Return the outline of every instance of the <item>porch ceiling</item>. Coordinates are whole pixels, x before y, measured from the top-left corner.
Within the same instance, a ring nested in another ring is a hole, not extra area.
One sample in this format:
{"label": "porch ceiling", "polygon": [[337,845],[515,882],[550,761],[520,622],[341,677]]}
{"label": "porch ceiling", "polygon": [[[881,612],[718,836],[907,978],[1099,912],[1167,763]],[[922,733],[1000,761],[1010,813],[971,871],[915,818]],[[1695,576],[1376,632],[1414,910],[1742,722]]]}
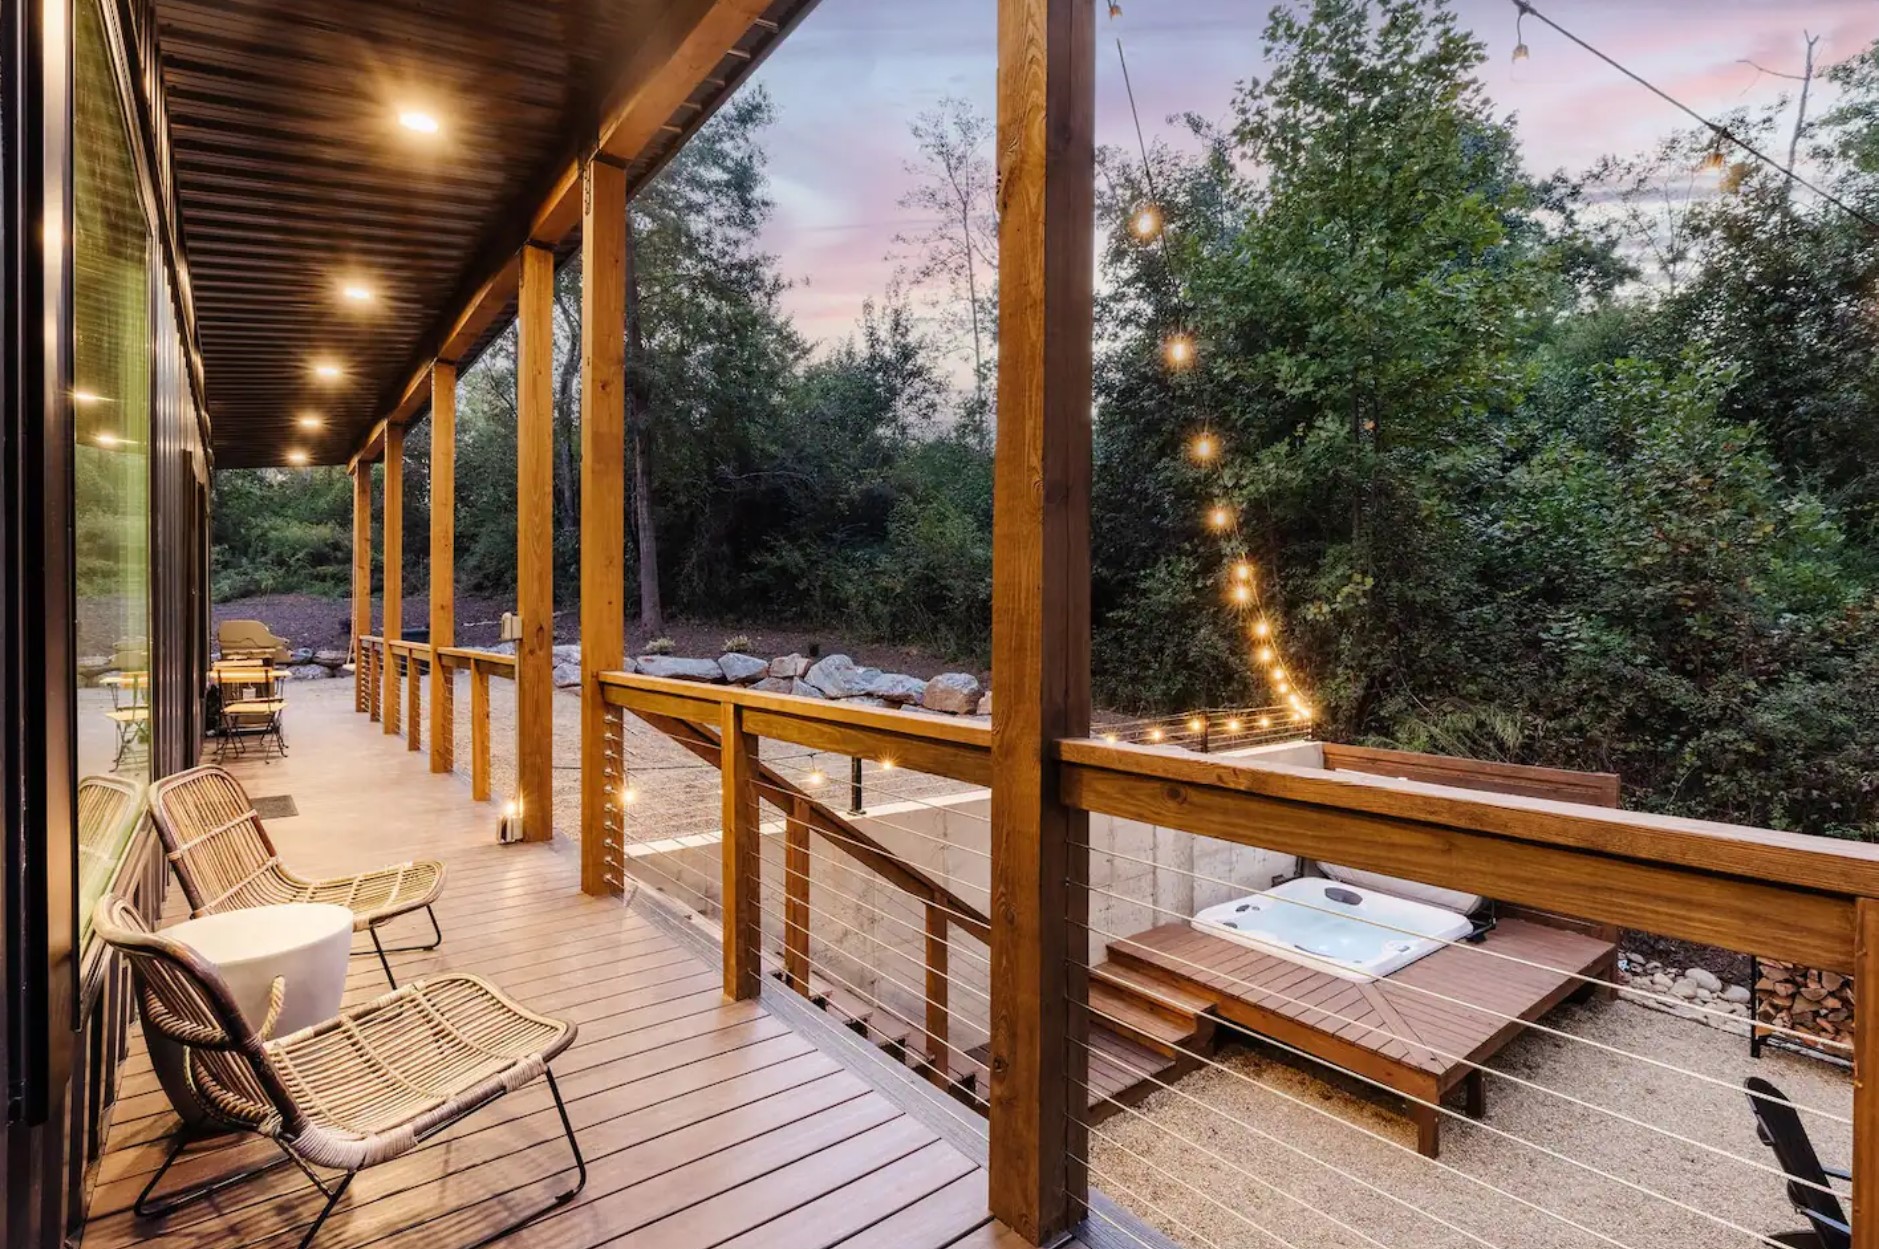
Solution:
{"label": "porch ceiling", "polygon": [[[579,183],[567,171],[602,138],[636,183],[651,175],[731,91],[814,0],[206,0],[156,0],[179,218],[202,350],[212,446],[218,468],[279,465],[298,449],[314,464],[344,464],[388,414],[407,420],[423,408],[418,376],[431,359],[474,356],[511,314],[513,289],[502,273],[530,237],[565,250],[577,241]],[[400,123],[407,111],[435,117],[436,133],[419,133]],[[321,362],[338,366],[337,381],[315,375]],[[371,293],[365,301],[346,297],[349,284]]]}

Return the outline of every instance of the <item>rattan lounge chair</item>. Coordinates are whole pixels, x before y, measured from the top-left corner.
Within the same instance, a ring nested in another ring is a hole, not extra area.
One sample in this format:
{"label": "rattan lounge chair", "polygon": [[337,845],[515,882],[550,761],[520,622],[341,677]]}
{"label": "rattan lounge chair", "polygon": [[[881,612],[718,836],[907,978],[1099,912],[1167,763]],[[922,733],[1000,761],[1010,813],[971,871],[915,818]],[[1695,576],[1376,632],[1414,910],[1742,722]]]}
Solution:
{"label": "rattan lounge chair", "polygon": [[[279,1038],[269,1036],[284,1000],[285,980],[274,979],[268,1016],[256,1027],[245,1018],[217,968],[184,944],[150,931],[130,903],[115,895],[102,899],[94,914],[94,931],[132,961],[145,1025],[186,1049],[190,1087],[212,1117],[211,1128],[252,1132],[272,1139],[327,1199],[299,1245],[309,1246],[358,1171],[397,1157],[476,1110],[540,1077],[546,1080],[577,1167],[576,1183],[543,1209],[566,1203],[586,1184],[586,1166],[549,1063],[574,1041],[577,1025],[522,1009],[479,976],[446,974],[415,982],[330,1020]],[[269,1167],[218,1179],[152,1202],[151,1195],[193,1134],[181,1133],[133,1206],[139,1217],[158,1218],[212,1195]],[[336,1183],[320,1179],[314,1167],[342,1172]]]}
{"label": "rattan lounge chair", "polygon": [[[169,858],[181,882],[193,917],[256,906],[319,901],[346,907],[355,913],[354,931],[367,931],[389,982],[397,987],[387,953],[434,949],[442,942],[441,932],[432,905],[441,891],[445,869],[441,861],[421,860],[386,866],[354,876],[320,880],[301,879],[282,863],[250,799],[235,778],[219,767],[203,766],[168,777],[151,788],[151,812]],[[389,920],[421,910],[429,916],[434,936],[429,944],[388,948],[382,945],[377,929]]]}

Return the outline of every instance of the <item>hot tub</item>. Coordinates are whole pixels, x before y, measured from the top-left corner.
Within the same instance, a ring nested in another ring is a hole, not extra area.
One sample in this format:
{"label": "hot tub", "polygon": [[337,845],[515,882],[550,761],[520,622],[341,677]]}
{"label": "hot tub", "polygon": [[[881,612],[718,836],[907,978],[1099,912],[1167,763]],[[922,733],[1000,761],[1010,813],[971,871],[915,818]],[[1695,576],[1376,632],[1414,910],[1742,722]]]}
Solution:
{"label": "hot tub", "polygon": [[1300,877],[1263,892],[1207,908],[1194,917],[1191,925],[1199,930],[1355,981],[1369,981],[1389,974],[1470,933],[1473,927],[1465,915],[1433,905],[1324,878]]}

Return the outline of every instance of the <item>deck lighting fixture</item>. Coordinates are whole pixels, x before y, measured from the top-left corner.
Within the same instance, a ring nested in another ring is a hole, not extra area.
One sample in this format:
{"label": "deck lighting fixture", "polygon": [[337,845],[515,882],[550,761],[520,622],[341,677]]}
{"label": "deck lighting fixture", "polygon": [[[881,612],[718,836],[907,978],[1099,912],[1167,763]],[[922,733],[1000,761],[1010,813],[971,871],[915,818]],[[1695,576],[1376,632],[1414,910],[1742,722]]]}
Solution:
{"label": "deck lighting fixture", "polygon": [[330,361],[318,361],[313,364],[312,371],[315,377],[322,381],[330,382],[339,380],[342,375],[342,371],[337,363]]}
{"label": "deck lighting fixture", "polygon": [[296,422],[300,428],[311,430],[323,427],[324,421],[320,415],[310,412],[300,414]]}
{"label": "deck lighting fixture", "polygon": [[1163,347],[1164,356],[1170,368],[1178,371],[1187,369],[1194,363],[1196,352],[1194,341],[1189,334],[1178,332],[1170,335],[1164,342]]}
{"label": "deck lighting fixture", "polygon": [[349,303],[362,304],[373,302],[375,295],[371,288],[357,282],[346,282],[341,285],[340,290],[341,297]]}
{"label": "deck lighting fixture", "polygon": [[309,463],[309,453],[301,449],[293,449],[288,452],[286,457],[289,463],[298,466],[303,466]]}
{"label": "deck lighting fixture", "polygon": [[437,134],[440,128],[439,120],[433,115],[425,111],[413,109],[404,109],[398,113],[398,122],[403,128],[419,134]]}
{"label": "deck lighting fixture", "polygon": [[1219,451],[1217,439],[1212,435],[1205,432],[1196,436],[1190,444],[1190,453],[1193,459],[1199,462],[1207,462],[1214,458]]}
{"label": "deck lighting fixture", "polygon": [[1154,240],[1160,233],[1163,225],[1162,215],[1158,207],[1152,204],[1144,204],[1133,215],[1129,226],[1137,238],[1145,242]]}

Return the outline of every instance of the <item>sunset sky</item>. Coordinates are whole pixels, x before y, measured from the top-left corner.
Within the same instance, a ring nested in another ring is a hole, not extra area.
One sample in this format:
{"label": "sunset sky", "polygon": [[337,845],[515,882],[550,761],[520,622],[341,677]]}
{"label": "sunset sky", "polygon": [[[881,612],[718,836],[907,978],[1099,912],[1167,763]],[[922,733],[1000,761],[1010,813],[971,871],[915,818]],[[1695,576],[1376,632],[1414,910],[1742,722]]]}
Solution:
{"label": "sunset sky", "polygon": [[[919,229],[919,215],[896,206],[908,183],[909,121],[947,95],[963,96],[991,114],[995,65],[995,0],[824,0],[754,78],[770,89],[780,114],[767,144],[777,210],[766,241],[796,285],[784,298],[801,331],[814,340],[847,336],[865,298],[884,289],[896,266],[888,257],[895,232]],[[1774,101],[1795,84],[1758,74],[1743,58],[1780,70],[1799,71],[1805,30],[1822,36],[1817,55],[1826,66],[1855,54],[1879,37],[1879,0],[1557,0],[1539,6],[1557,21],[1706,114]],[[1685,120],[1672,109],[1532,19],[1524,27],[1532,59],[1512,64],[1516,12],[1509,0],[1457,0],[1456,10],[1489,48],[1483,77],[1496,104],[1517,117],[1530,169],[1582,169],[1605,153],[1637,150]],[[1121,35],[1148,137],[1173,134],[1165,119],[1177,111],[1222,116],[1238,81],[1261,72],[1261,34],[1270,5],[1266,0],[1123,0],[1124,17],[1100,22],[1097,142],[1118,145],[1133,139],[1113,38]],[[1813,113],[1826,94],[1817,86]]]}

